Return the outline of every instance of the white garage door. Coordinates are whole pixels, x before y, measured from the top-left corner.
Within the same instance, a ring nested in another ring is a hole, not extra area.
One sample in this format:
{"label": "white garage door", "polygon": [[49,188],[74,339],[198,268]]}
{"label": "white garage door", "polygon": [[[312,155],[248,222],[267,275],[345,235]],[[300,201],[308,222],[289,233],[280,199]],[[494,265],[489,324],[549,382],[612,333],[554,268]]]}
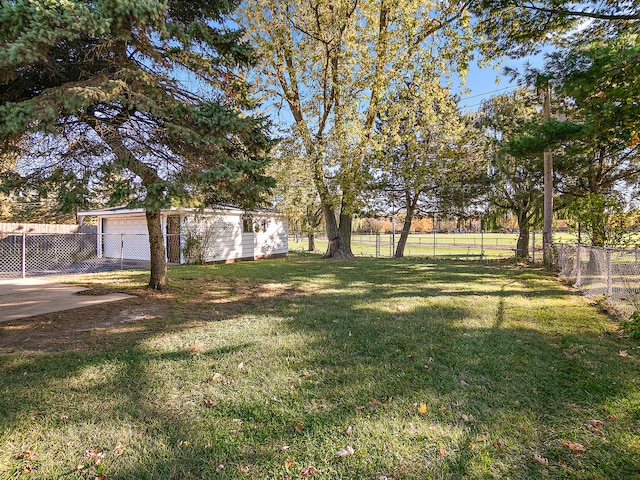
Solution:
{"label": "white garage door", "polygon": [[109,258],[120,258],[136,260],[149,260],[149,245],[146,219],[143,215],[139,217],[110,217],[102,219],[102,230],[103,234],[102,243],[103,256]]}

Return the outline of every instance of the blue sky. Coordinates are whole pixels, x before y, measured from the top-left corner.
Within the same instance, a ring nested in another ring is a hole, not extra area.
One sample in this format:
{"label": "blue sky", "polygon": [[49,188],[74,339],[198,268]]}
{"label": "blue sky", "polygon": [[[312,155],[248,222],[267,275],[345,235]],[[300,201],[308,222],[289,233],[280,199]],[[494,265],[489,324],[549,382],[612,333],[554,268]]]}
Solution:
{"label": "blue sky", "polygon": [[[467,113],[479,110],[482,101],[492,96],[508,93],[517,87],[517,83],[508,79],[503,73],[504,67],[508,67],[523,71],[527,60],[533,67],[541,67],[543,60],[543,54],[520,59],[508,59],[504,60],[497,70],[492,67],[479,68],[475,62],[470,63],[465,88],[470,91],[461,95],[460,107],[463,112]],[[461,91],[454,86],[453,91]]]}

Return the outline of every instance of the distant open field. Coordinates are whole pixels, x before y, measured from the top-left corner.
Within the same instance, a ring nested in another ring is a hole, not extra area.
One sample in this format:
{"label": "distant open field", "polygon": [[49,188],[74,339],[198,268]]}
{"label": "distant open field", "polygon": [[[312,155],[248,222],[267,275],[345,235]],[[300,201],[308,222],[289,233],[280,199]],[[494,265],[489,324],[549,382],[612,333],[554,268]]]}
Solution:
{"label": "distant open field", "polygon": [[[514,251],[517,242],[518,234],[500,233],[457,233],[453,234],[439,233],[435,234],[421,233],[413,233],[409,236],[405,250],[405,256],[414,256],[436,258],[478,258],[493,259],[510,258],[514,256]],[[397,245],[401,234],[396,233],[395,238],[390,234],[365,234],[353,233],[352,238],[352,250],[355,255],[368,256],[392,256],[394,250],[393,245]],[[538,232],[530,236],[530,252],[541,259],[542,234]],[[306,238],[290,236],[289,247],[291,251],[299,251],[306,250],[308,243]],[[554,234],[554,241],[560,243],[577,243],[577,237],[569,233],[563,232]],[[320,236],[316,242],[316,249],[322,251],[326,250],[327,244],[326,239]]]}

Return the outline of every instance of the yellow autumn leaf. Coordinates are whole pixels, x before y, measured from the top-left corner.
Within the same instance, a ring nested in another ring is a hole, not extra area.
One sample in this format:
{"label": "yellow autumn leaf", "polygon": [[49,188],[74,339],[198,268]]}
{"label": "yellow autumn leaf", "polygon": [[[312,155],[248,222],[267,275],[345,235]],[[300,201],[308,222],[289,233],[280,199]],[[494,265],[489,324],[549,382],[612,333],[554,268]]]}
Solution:
{"label": "yellow autumn leaf", "polygon": [[418,413],[423,415],[427,413],[427,408],[426,404],[422,403],[418,405]]}
{"label": "yellow autumn leaf", "polygon": [[572,451],[576,453],[584,453],[585,449],[585,447],[581,444],[569,441],[564,441],[563,444]]}

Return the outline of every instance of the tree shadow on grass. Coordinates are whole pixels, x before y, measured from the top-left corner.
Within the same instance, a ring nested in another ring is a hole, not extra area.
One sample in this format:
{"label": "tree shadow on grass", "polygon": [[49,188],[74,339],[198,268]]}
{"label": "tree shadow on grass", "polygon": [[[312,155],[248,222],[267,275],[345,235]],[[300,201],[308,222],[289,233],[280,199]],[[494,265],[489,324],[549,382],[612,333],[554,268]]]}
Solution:
{"label": "tree shadow on grass", "polygon": [[[587,305],[573,307],[574,297],[548,279],[504,268],[417,262],[311,262],[270,263],[268,270],[255,263],[205,269],[202,281],[230,279],[236,297],[205,309],[206,293],[190,295],[170,318],[144,326],[131,333],[101,331],[106,349],[42,354],[26,358],[16,355],[3,357],[0,408],[1,431],[23,430],[33,416],[40,432],[62,431],[76,438],[94,430],[85,443],[56,461],[72,468],[85,449],[98,448],[109,453],[103,464],[109,478],[280,478],[313,463],[320,469],[319,478],[461,478],[565,476],[622,477],[638,472],[638,450],[630,440],[635,434],[611,429],[602,439],[584,428],[589,421],[616,411],[622,425],[633,425],[633,403],[626,400],[633,394],[638,375],[627,375],[630,364],[615,360],[620,341],[602,335],[591,320],[582,318]],[[565,439],[589,444],[584,455],[575,456],[561,443]],[[352,458],[335,457],[336,449],[353,444],[357,454]],[[116,441],[125,441],[134,451],[118,456],[112,452]],[[534,453],[549,457],[550,467],[532,461]],[[555,312],[544,303],[556,300],[565,309]],[[285,464],[287,457],[296,460],[289,473]],[[517,304],[532,301],[529,310]],[[21,433],[25,446],[32,439]],[[530,320],[540,318],[540,327]]]}

